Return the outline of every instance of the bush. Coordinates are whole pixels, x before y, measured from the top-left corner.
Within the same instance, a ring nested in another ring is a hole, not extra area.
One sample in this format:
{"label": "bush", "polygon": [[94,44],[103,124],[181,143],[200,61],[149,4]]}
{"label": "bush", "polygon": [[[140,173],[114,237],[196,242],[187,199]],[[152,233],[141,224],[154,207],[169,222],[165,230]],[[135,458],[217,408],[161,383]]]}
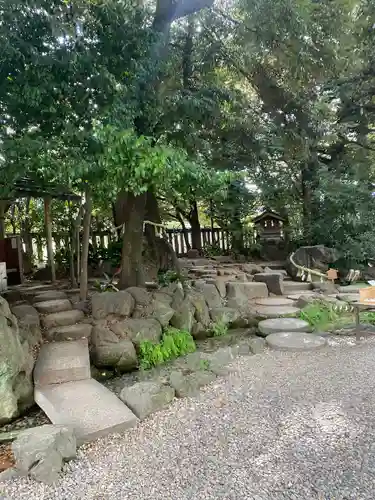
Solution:
{"label": "bush", "polygon": [[164,333],[162,339],[159,343],[155,344],[149,341],[145,341],[141,343],[140,348],[139,360],[141,368],[146,370],[165,363],[178,357],[196,351],[196,346],[193,337],[189,332],[172,328],[167,328]]}
{"label": "bush", "polygon": [[228,332],[228,327],[227,323],[223,320],[221,320],[214,323],[212,324],[209,331],[214,337],[225,336]]}

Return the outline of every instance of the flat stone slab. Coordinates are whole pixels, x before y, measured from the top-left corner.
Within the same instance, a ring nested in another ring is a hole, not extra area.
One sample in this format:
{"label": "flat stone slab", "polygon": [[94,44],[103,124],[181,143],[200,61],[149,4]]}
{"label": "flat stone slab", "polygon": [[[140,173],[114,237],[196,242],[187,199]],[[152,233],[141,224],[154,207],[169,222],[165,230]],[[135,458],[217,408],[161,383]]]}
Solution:
{"label": "flat stone slab", "polygon": [[88,323],[79,323],[77,324],[57,327],[47,331],[45,334],[46,338],[51,341],[59,341],[76,340],[84,338],[90,338],[92,330],[92,325]]}
{"label": "flat stone slab", "polygon": [[259,332],[265,336],[272,334],[284,331],[289,332],[305,332],[309,330],[310,326],[308,322],[297,318],[275,318],[273,319],[267,319],[259,322],[258,326]]}
{"label": "flat stone slab", "polygon": [[298,314],[300,310],[299,308],[291,306],[262,306],[260,305],[256,307],[256,312],[260,315],[265,317],[274,318],[279,318],[283,316]]}
{"label": "flat stone slab", "polygon": [[294,293],[287,296],[287,298],[295,301],[299,299],[301,297],[308,297],[319,298],[320,294],[318,294],[312,291],[310,291],[304,290],[306,291],[300,290],[302,291],[297,291]]}
{"label": "flat stone slab", "polygon": [[78,445],[112,433],[119,433],[137,424],[138,419],[128,407],[124,404],[110,391],[97,381],[90,379],[65,383],[60,385],[51,385],[35,389],[34,394],[36,402],[54,424],[70,426],[74,428]]}
{"label": "flat stone slab", "polygon": [[327,340],[321,336],[300,332],[279,332],[268,335],[266,341],[270,348],[282,351],[307,351],[319,349],[323,347],[327,344]]}
{"label": "flat stone slab", "polygon": [[52,291],[47,291],[39,293],[33,299],[33,303],[48,301],[53,300],[67,299],[67,295],[64,291],[56,290],[50,290]]}
{"label": "flat stone slab", "polygon": [[44,314],[55,313],[63,311],[68,311],[72,309],[72,305],[70,301],[66,298],[64,299],[58,299],[39,302],[35,303],[35,307],[40,313]]}
{"label": "flat stone slab", "polygon": [[171,387],[158,382],[148,381],[143,382],[139,382],[130,387],[126,387],[121,391],[120,398],[136,415],[139,419],[143,420],[151,414],[164,408],[171,403],[175,395],[175,390]]}
{"label": "flat stone slab", "polygon": [[338,288],[338,292],[341,293],[360,293],[358,292],[362,289],[371,286],[366,283],[358,283],[360,284],[355,284],[344,286],[339,286]]}
{"label": "flat stone slab", "polygon": [[42,323],[45,328],[51,328],[59,326],[65,326],[74,324],[84,319],[84,314],[81,310],[73,310],[63,311],[46,315],[42,319]]}
{"label": "flat stone slab", "polygon": [[35,386],[45,386],[51,384],[59,384],[67,382],[88,379],[91,377],[88,343],[86,339],[69,342],[58,342],[43,344],[34,368],[34,380]]}
{"label": "flat stone slab", "polygon": [[356,302],[360,300],[360,296],[359,294],[351,293],[340,293],[336,296],[339,300],[351,303],[352,302]]}
{"label": "flat stone slab", "polygon": [[266,306],[292,306],[294,305],[294,301],[286,298],[280,297],[270,297],[268,298],[264,298],[256,299],[255,302],[257,305]]}
{"label": "flat stone slab", "polygon": [[289,295],[295,293],[296,291],[307,290],[311,290],[312,286],[310,282],[301,282],[291,281],[287,281],[285,282],[284,283],[284,293],[285,295]]}

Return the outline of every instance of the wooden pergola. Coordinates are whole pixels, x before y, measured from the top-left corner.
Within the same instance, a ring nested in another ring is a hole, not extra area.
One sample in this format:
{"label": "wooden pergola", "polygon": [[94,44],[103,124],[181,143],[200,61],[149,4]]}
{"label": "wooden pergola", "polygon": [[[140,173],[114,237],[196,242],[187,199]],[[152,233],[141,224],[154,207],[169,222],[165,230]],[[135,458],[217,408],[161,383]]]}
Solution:
{"label": "wooden pergola", "polygon": [[17,179],[12,187],[0,183],[0,190],[2,187],[7,194],[0,199],[0,240],[5,239],[5,214],[9,207],[16,198],[42,198],[44,201],[44,213],[47,247],[48,261],[51,271],[52,282],[56,280],[56,272],[53,251],[52,224],[51,215],[51,203],[53,199],[79,202],[81,197],[71,192],[65,187],[58,184],[44,181],[44,180],[29,176],[25,176]]}

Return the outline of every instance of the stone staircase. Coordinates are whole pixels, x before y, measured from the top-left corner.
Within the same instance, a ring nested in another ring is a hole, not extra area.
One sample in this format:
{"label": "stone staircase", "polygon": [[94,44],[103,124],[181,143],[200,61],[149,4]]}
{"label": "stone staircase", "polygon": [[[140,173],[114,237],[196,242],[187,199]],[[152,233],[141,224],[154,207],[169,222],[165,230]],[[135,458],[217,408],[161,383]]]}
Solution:
{"label": "stone staircase", "polygon": [[46,414],[53,424],[66,425],[74,428],[78,443],[81,444],[115,432],[121,432],[135,425],[139,421],[129,408],[124,404],[110,391],[91,377],[88,343],[87,338],[78,340],[46,343],[42,346],[34,371],[34,380],[35,386],[34,393],[35,401]]}

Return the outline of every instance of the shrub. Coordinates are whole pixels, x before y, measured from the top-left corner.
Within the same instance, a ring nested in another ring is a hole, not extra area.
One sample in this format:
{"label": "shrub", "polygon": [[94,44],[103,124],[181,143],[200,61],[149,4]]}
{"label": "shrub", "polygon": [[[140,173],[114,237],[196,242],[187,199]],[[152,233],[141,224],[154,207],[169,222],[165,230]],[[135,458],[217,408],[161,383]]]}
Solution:
{"label": "shrub", "polygon": [[228,326],[226,322],[222,319],[211,325],[209,332],[215,337],[223,336],[227,334],[228,332]]}
{"label": "shrub", "polygon": [[344,312],[335,306],[318,302],[314,302],[303,309],[300,313],[300,318],[306,321],[315,329],[320,330],[325,330],[328,326],[338,322],[340,318],[340,312]]}
{"label": "shrub", "polygon": [[162,340],[159,343],[155,344],[149,341],[145,341],[141,343],[140,348],[139,359],[141,368],[146,370],[165,363],[178,357],[196,351],[196,346],[193,337],[189,332],[172,328],[167,328],[163,334]]}

